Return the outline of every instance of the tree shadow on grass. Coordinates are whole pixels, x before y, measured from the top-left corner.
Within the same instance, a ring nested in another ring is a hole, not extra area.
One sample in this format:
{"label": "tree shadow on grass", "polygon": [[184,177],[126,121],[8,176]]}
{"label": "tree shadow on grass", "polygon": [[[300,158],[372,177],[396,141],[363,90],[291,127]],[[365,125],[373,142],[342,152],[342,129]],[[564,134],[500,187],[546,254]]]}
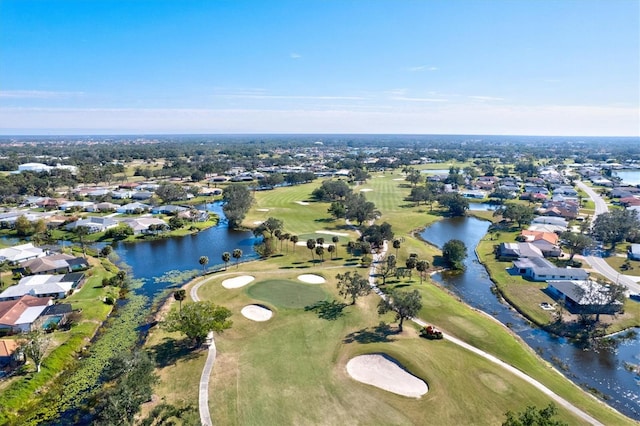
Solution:
{"label": "tree shadow on grass", "polygon": [[396,340],[388,337],[398,332],[392,329],[388,324],[381,322],[379,325],[371,329],[365,328],[348,334],[343,341],[345,343],[350,343],[357,342],[362,344],[386,342],[391,342]]}
{"label": "tree shadow on grass", "polygon": [[326,301],[320,301],[313,304],[305,307],[305,311],[312,311],[316,312],[319,318],[329,320],[335,320],[340,317],[344,315],[343,309],[347,306],[345,303],[337,302],[335,299],[330,302]]}
{"label": "tree shadow on grass", "polygon": [[185,340],[178,340],[166,337],[162,342],[156,345],[151,348],[151,355],[155,361],[157,366],[160,368],[176,364],[180,360],[190,360],[196,358],[198,355],[198,351]]}

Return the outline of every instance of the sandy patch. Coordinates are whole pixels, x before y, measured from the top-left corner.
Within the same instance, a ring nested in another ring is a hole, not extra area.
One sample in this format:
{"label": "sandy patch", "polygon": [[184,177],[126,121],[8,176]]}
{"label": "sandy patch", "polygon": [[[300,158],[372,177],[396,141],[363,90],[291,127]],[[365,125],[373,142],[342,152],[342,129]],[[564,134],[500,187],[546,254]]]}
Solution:
{"label": "sandy patch", "polygon": [[424,381],[412,375],[402,368],[388,357],[378,354],[371,354],[358,356],[349,360],[346,366],[348,374],[354,379],[363,383],[375,386],[386,391],[409,397],[418,398],[428,392],[428,386]]}
{"label": "sandy patch", "polygon": [[259,225],[263,223],[265,221],[254,221],[253,224],[255,225]]}
{"label": "sandy patch", "polygon": [[268,309],[258,305],[247,305],[241,309],[241,314],[248,319],[253,321],[260,322],[268,321],[273,315],[272,311]]}
{"label": "sandy patch", "polygon": [[256,211],[261,212],[267,212],[270,210],[267,208],[259,208],[257,209],[256,210]]}
{"label": "sandy patch", "polygon": [[404,181],[407,179],[401,178],[394,178],[393,181]]}
{"label": "sandy patch", "polygon": [[305,274],[297,276],[297,279],[303,282],[310,284],[322,284],[326,282],[325,278],[322,277],[318,275],[312,274]]}
{"label": "sandy patch", "polygon": [[339,236],[345,236],[345,237],[349,236],[349,234],[325,230],[317,230],[319,231],[315,231],[315,233],[332,235]]}
{"label": "sandy patch", "polygon": [[245,286],[251,282],[255,279],[253,276],[245,275],[234,277],[234,278],[227,279],[222,282],[222,286],[228,289],[239,288]]}
{"label": "sandy patch", "polygon": [[362,188],[364,189],[360,189],[360,192],[369,192],[374,190],[370,188]]}
{"label": "sandy patch", "polygon": [[[302,246],[306,247],[306,241],[298,241],[300,242],[296,243],[296,246]],[[328,243],[324,243],[322,246],[326,249],[327,248],[333,244]],[[316,244],[316,248],[318,245],[319,244]]]}
{"label": "sandy patch", "polygon": [[304,201],[295,201],[295,203],[306,206],[307,205],[309,205],[309,203]]}

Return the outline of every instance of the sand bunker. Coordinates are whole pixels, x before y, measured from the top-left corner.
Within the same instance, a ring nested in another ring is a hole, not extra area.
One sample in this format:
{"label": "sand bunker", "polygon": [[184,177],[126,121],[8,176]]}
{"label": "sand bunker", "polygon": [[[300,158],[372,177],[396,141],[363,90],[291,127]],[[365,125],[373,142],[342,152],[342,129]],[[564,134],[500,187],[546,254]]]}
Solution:
{"label": "sand bunker", "polygon": [[247,305],[241,309],[241,314],[248,319],[253,321],[260,322],[268,321],[273,315],[272,311],[264,307],[257,305]]}
{"label": "sand bunker", "polygon": [[304,201],[295,201],[295,203],[306,206],[307,205],[309,205],[309,203]]}
{"label": "sand bunker", "polygon": [[319,230],[315,233],[324,234],[339,236],[349,236],[349,234],[325,230]]}
{"label": "sand bunker", "polygon": [[354,379],[363,383],[375,386],[384,390],[401,395],[409,397],[418,398],[428,392],[428,386],[424,381],[410,374],[388,357],[378,354],[371,354],[354,357],[347,363],[346,368],[349,375]]}
{"label": "sand bunker", "polygon": [[312,284],[322,284],[326,282],[325,278],[322,277],[318,275],[312,274],[302,274],[304,275],[300,275],[296,278],[301,281],[305,283]]}
{"label": "sand bunker", "polygon": [[252,282],[255,278],[252,276],[246,275],[242,275],[244,276],[240,276],[224,280],[222,283],[222,286],[229,289],[242,287]]}
{"label": "sand bunker", "polygon": [[369,192],[374,190],[370,188],[362,188],[364,189],[360,189],[360,192]]}
{"label": "sand bunker", "polygon": [[263,223],[265,221],[254,221],[253,224],[255,225],[259,225]]}
{"label": "sand bunker", "polygon": [[270,210],[267,208],[259,208],[257,209],[256,210],[256,211],[261,212],[267,212]]}
{"label": "sand bunker", "polygon": [[394,178],[393,181],[404,181],[407,179],[401,178]]}

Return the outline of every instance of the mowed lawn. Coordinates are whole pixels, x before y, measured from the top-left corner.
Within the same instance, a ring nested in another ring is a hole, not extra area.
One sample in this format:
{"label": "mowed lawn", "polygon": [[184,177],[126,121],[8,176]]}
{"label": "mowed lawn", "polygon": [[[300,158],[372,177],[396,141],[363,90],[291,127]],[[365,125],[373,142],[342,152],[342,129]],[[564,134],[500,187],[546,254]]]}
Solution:
{"label": "mowed lawn", "polygon": [[[233,314],[234,327],[215,337],[218,355],[209,390],[211,415],[217,424],[426,424],[450,425],[461,424],[500,424],[506,410],[519,410],[530,404],[544,406],[550,401],[537,390],[489,362],[445,341],[429,341],[418,337],[415,328],[407,326],[403,334],[397,335],[395,323],[387,329],[378,328],[380,320],[393,321],[391,316],[379,317],[376,313],[377,296],[371,295],[344,309],[344,315],[334,320],[320,319],[314,312],[297,309],[279,308],[265,300],[252,297],[251,287],[263,284],[263,278],[274,275],[267,271],[248,268],[245,272],[257,278],[245,288],[225,289],[221,284],[224,278],[238,274],[234,271],[224,276],[213,276],[200,290],[199,297],[213,300],[230,308]],[[354,356],[368,353],[386,353],[401,362],[405,368],[428,383],[430,391],[420,399],[406,398],[355,381],[348,376],[345,367],[347,361]],[[197,373],[206,354],[202,353],[198,357],[181,359],[162,370],[164,396],[167,402],[196,401],[197,395]],[[239,313],[242,306],[258,302],[274,310],[275,315],[270,321],[259,323],[248,320]],[[311,285],[336,298],[334,279],[330,279],[325,285]],[[274,271],[283,280],[295,283],[297,271]],[[582,424],[565,412],[562,417],[571,424]],[[196,381],[191,387],[186,386],[186,378]]]}
{"label": "mowed lawn", "polygon": [[[344,315],[332,320],[321,319],[314,311],[281,307],[269,292],[263,293],[251,289],[270,281],[298,283],[297,274],[316,273],[325,277],[328,283],[315,286],[332,299],[343,301],[337,294],[335,274],[355,269],[344,267],[354,263],[340,246],[339,260],[314,261],[306,247],[297,247],[295,253],[289,243],[278,256],[265,261],[251,262],[205,278],[207,282],[199,290],[200,299],[214,301],[233,310],[233,327],[216,337],[218,356],[210,383],[209,404],[212,416],[217,424],[429,424],[448,425],[471,424],[501,424],[506,410],[521,411],[528,405],[545,406],[552,401],[539,391],[495,365],[447,341],[429,341],[419,338],[413,325],[407,324],[401,336],[379,325],[381,320],[393,323],[392,315],[378,316],[376,306],[379,299],[374,295],[359,299],[356,305],[344,307]],[[505,328],[486,315],[476,312],[429,281],[421,286],[414,273],[414,279],[400,283],[407,289],[417,288],[423,296],[424,306],[420,316],[468,342],[488,351],[532,375],[606,424],[633,424],[579,389],[542,361]],[[311,203],[304,207],[294,201],[308,201],[311,191],[320,184],[319,180],[311,184],[256,193],[257,202],[245,222],[275,217],[285,221],[285,231],[301,235],[314,233],[319,229],[344,231],[344,221],[328,221],[327,203]],[[438,251],[409,236],[411,230],[424,226],[437,217],[428,214],[428,207],[403,207],[403,198],[409,190],[397,175],[375,177],[360,188],[371,188],[365,195],[377,204],[383,204],[388,196],[396,200],[387,204],[389,212],[379,207],[383,214],[381,220],[391,223],[397,236],[405,236],[399,255],[402,264],[411,249],[422,257]],[[400,361],[408,370],[428,383],[430,391],[420,399],[405,398],[352,380],[346,373],[345,364],[351,357],[365,353],[386,353]],[[169,403],[197,401],[199,373],[206,353],[200,352],[180,357],[159,369],[163,379],[155,393]],[[242,306],[258,303],[274,311],[273,319],[261,323],[250,321],[240,314]],[[256,279],[246,287],[226,290],[221,284],[224,279],[242,274],[253,275]],[[152,347],[175,337],[158,330],[153,331],[147,346]],[[561,407],[561,418],[569,424],[583,424]],[[189,388],[186,378],[194,382]],[[358,269],[365,276],[368,270]]]}

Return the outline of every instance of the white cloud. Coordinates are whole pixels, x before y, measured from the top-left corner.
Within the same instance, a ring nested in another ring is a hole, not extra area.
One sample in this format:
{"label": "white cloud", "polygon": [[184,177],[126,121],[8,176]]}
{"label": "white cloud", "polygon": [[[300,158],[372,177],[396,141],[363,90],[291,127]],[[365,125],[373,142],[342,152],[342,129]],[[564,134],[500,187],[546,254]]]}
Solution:
{"label": "white cloud", "polygon": [[474,100],[483,101],[504,101],[505,99],[500,97],[484,96],[469,96],[467,97]]}
{"label": "white cloud", "polygon": [[374,110],[355,109],[347,106],[324,110],[291,108],[282,110],[264,109],[153,109],[117,108],[110,109],[36,108],[0,108],[0,134],[91,134],[180,133],[351,133],[480,134],[584,136],[640,136],[640,110],[636,107],[549,106],[532,107],[485,103],[452,104],[448,103],[424,104],[416,103],[398,108]]}
{"label": "white cloud", "polygon": [[302,58],[302,55],[301,55],[297,53],[293,52],[291,53],[290,54],[290,58],[293,59],[298,59]]}
{"label": "white cloud", "polygon": [[415,97],[397,96],[393,96],[395,97],[391,97],[391,99],[397,101],[418,102],[431,102],[435,103],[448,102],[448,100],[443,98],[429,98]]}
{"label": "white cloud", "polygon": [[439,69],[438,67],[432,66],[423,65],[419,66],[416,66],[407,68],[408,71],[413,72],[417,72],[426,70],[427,71],[435,71]]}
{"label": "white cloud", "polygon": [[0,91],[0,98],[7,99],[46,99],[65,98],[85,96],[83,92],[68,92],[52,91],[30,90],[10,90],[6,91]]}

